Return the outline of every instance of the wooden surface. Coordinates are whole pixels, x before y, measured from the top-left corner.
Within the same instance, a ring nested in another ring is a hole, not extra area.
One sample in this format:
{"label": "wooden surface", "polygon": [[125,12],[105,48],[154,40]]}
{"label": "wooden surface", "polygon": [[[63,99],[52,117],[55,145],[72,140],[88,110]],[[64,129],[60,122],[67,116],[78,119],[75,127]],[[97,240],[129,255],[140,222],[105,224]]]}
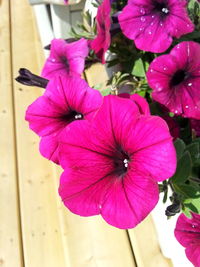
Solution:
{"label": "wooden surface", "polygon": [[[150,216],[135,229],[128,231],[120,230],[108,225],[98,216],[84,218],[74,215],[65,209],[57,192],[59,177],[61,170],[53,164],[40,156],[38,149],[39,138],[28,129],[28,124],[24,119],[25,109],[42,93],[41,89],[22,86],[14,81],[20,67],[26,67],[36,74],[40,73],[44,58],[35,23],[35,19],[27,0],[7,1],[2,1],[0,8],[0,88],[1,92],[0,103],[0,121],[2,126],[0,130],[0,147],[1,159],[0,182],[0,266],[7,267],[128,267],[168,267],[172,266],[169,260],[165,259],[161,254],[152,222]],[[101,82],[105,79],[105,72],[101,71],[102,67],[98,65],[98,69],[94,68],[86,73],[86,77],[91,84],[97,80]]]}

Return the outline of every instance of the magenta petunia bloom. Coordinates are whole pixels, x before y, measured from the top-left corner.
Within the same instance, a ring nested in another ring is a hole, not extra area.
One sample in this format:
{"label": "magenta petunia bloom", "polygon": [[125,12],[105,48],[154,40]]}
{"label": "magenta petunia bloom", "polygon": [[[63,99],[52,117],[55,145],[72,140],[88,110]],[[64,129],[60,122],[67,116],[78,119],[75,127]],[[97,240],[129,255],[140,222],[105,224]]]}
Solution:
{"label": "magenta petunia bloom", "polygon": [[98,7],[97,16],[96,15],[97,31],[97,35],[95,39],[90,42],[91,49],[93,49],[98,57],[98,59],[99,57],[104,65],[105,63],[105,54],[108,49],[110,45],[111,39],[110,34],[111,20],[110,13],[111,11],[110,0],[103,0],[102,4]]}
{"label": "magenta petunia bloom", "polygon": [[67,208],[76,214],[83,216],[90,216],[100,214],[110,224],[119,228],[125,229],[134,227],[144,219],[155,206],[158,200],[159,196],[157,181],[161,181],[170,177],[174,174],[176,167],[176,154],[168,128],[165,122],[159,117],[147,115],[141,115],[137,106],[132,100],[110,95],[105,97],[103,104],[99,110],[92,123],[88,121],[77,121],[70,125],[62,134],[60,146],[60,161],[61,165],[64,169],[60,182],[59,193],[63,201]]}
{"label": "magenta petunia bloom", "polygon": [[86,119],[91,120],[99,107],[102,103],[102,97],[98,91],[90,88],[86,82],[78,77],[64,77],[58,76],[49,82],[45,91],[44,95],[40,97],[29,106],[26,112],[26,119],[29,123],[30,128],[41,137],[40,146],[40,151],[43,156],[59,164],[58,153],[58,147],[60,135],[64,128],[72,122],[76,120]]}
{"label": "magenta petunia bloom", "polygon": [[200,80],[200,44],[190,41],[186,42],[183,42],[175,46],[168,55],[164,55],[160,56],[153,60],[149,67],[147,74],[147,79],[150,86],[153,90],[152,96],[154,100],[166,106],[169,110],[177,115],[181,115],[185,117],[191,118],[200,119],[200,86],[199,88]]}
{"label": "magenta petunia bloom", "polygon": [[132,94],[132,95],[128,93],[122,93],[118,95],[120,97],[127,98],[133,101],[134,101],[134,102],[137,106],[139,110],[140,114],[146,115],[150,115],[150,110],[149,105],[145,98],[144,98],[137,94]]}
{"label": "magenta petunia bloom", "polygon": [[177,221],[176,227],[175,230],[175,236],[179,243],[186,248],[185,252],[187,257],[192,263],[196,267],[200,267],[200,215],[198,214],[192,213],[192,219],[188,218],[183,214],[180,215]]}
{"label": "magenta petunia bloom", "polygon": [[183,0],[129,0],[127,5],[124,8],[119,16],[119,21],[122,31],[126,37],[134,41],[137,48],[142,50],[156,53],[160,53],[166,51],[169,47],[173,41],[173,37],[179,38],[181,35],[189,33],[194,30],[194,26],[189,17],[187,13],[186,7],[187,1]]}
{"label": "magenta petunia bloom", "polygon": [[55,75],[60,75],[64,76],[69,75],[76,75],[80,76],[82,73],[84,69],[85,62],[85,58],[87,57],[89,49],[88,48],[88,41],[83,38],[79,40],[71,43],[67,43],[65,40],[61,39],[53,39],[51,42],[50,50],[50,54],[46,61],[41,74],[44,77],[48,79],[52,79]]}

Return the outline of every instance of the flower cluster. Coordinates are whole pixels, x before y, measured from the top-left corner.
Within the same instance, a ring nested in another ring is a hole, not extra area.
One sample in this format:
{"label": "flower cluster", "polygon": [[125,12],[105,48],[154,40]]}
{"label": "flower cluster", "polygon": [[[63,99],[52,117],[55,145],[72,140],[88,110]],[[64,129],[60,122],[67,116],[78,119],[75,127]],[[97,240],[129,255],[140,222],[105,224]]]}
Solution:
{"label": "flower cluster", "polygon": [[[66,207],[74,213],[83,216],[101,215],[106,222],[116,227],[125,229],[134,227],[144,219],[157,204],[160,192],[164,194],[163,202],[169,197],[172,203],[165,212],[168,217],[181,212],[185,213],[178,218],[175,234],[176,238],[186,249],[186,256],[196,267],[200,267],[199,219],[200,209],[200,122],[200,14],[200,4],[194,0],[122,0],[118,1],[102,0],[95,3],[97,14],[94,22],[87,11],[85,18],[86,25],[79,25],[80,30],[72,29],[73,39],[54,39],[49,46],[50,52],[42,70],[40,77],[22,68],[17,81],[29,85],[36,85],[45,88],[44,94],[33,102],[26,111],[26,118],[31,129],[40,136],[40,151],[43,156],[62,167],[63,172],[60,178],[59,194]],[[83,78],[84,70],[97,63],[106,64],[107,68],[116,67],[108,79],[106,88],[97,85],[98,90],[90,87]]]}

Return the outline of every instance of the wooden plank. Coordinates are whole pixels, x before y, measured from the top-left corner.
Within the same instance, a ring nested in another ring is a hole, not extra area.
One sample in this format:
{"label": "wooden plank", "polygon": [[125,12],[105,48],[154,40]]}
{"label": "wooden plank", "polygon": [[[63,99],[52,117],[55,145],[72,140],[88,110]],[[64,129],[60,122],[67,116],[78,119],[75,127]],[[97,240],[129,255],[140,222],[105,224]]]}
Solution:
{"label": "wooden plank", "polygon": [[[22,234],[24,250],[24,256],[25,266],[30,267],[62,267],[67,266],[63,249],[59,223],[58,211],[55,200],[55,193],[54,182],[52,176],[52,164],[40,156],[38,150],[38,144],[39,138],[32,132],[28,128],[28,124],[24,119],[26,107],[31,103],[41,94],[41,89],[26,87],[15,83],[14,86],[15,109],[17,132],[18,168],[19,174],[19,185],[21,208]],[[33,15],[32,9],[27,0],[13,1],[11,6],[12,20],[12,38],[13,70],[15,78],[19,68],[24,67],[28,68],[35,73],[40,73],[43,61],[41,44],[36,30],[35,19]]]}
{"label": "wooden plank", "polygon": [[19,204],[18,198],[17,177],[15,155],[16,155],[15,146],[15,138],[14,129],[13,112],[12,89],[10,44],[9,1],[2,1],[0,4],[0,12],[1,16],[0,21],[0,94],[0,147],[1,168],[0,171],[0,221],[1,219],[0,228],[0,266],[9,267],[13,266],[18,267],[23,267],[22,250],[22,246],[20,237]]}
{"label": "wooden plank", "polygon": [[[81,217],[73,214],[64,207],[60,200],[58,200],[58,208],[60,216],[60,224],[63,240],[64,247],[68,262],[69,266],[74,267],[92,267],[96,266],[101,267],[120,267],[124,266],[129,267],[136,267],[132,251],[126,231],[115,228],[107,224],[100,216],[86,217]],[[58,185],[58,178],[61,172],[58,168],[54,168],[55,174],[55,189]]]}
{"label": "wooden plank", "polygon": [[138,267],[172,267],[173,265],[170,259],[164,257],[160,250],[155,228],[150,214],[146,219],[135,228],[128,231],[135,256],[137,264]]}

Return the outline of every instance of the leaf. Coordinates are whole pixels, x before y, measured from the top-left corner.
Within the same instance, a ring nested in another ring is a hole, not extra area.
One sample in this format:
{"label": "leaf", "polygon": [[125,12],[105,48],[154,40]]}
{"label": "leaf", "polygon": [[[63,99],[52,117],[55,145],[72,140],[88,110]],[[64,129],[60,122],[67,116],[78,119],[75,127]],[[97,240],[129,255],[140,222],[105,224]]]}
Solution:
{"label": "leaf", "polygon": [[111,88],[107,88],[105,89],[100,91],[100,93],[104,96],[106,96],[110,94],[111,92]]}
{"label": "leaf", "polygon": [[189,177],[190,173],[191,173],[192,165],[192,160],[189,152],[187,151],[186,151],[179,160],[177,166],[176,172],[172,178],[171,178],[173,183],[178,184],[184,184]]}
{"label": "leaf", "polygon": [[185,199],[195,199],[199,198],[200,201],[200,192],[198,187],[196,187],[186,184],[181,184],[175,185],[174,183],[174,186],[175,190],[179,192],[184,198]]}
{"label": "leaf", "polygon": [[193,163],[195,163],[199,158],[199,144],[197,143],[193,143],[189,145],[186,147],[186,150],[190,152],[191,158]]}
{"label": "leaf", "polygon": [[190,209],[184,206],[182,209],[182,211],[185,215],[187,217],[191,219],[192,217],[190,210]]}
{"label": "leaf", "polygon": [[196,213],[200,214],[200,198],[196,198],[194,199],[187,199],[183,202],[185,207],[186,207],[192,211]]}
{"label": "leaf", "polygon": [[180,159],[184,151],[186,146],[184,142],[182,142],[184,141],[178,138],[174,143],[175,149],[176,149],[177,159]]}
{"label": "leaf", "polygon": [[140,58],[136,60],[131,74],[139,77],[145,77],[145,71],[143,62],[141,58]]}

